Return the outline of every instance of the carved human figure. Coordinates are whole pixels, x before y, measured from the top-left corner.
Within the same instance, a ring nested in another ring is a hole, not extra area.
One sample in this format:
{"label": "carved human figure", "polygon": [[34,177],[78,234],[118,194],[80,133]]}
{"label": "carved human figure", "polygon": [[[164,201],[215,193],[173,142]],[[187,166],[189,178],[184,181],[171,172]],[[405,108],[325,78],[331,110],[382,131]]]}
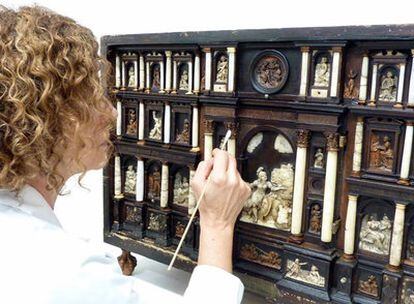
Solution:
{"label": "carved human figure", "polygon": [[137,133],[137,124],[136,115],[136,111],[132,109],[130,109],[128,113],[128,122],[127,127],[126,134],[131,135],[136,135]]}
{"label": "carved human figure", "polygon": [[152,89],[154,90],[158,90],[160,87],[160,69],[159,65],[156,65],[153,70],[152,81]]}
{"label": "carved human figure", "polygon": [[371,140],[370,155],[370,167],[376,169],[388,171],[392,171],[393,166],[394,154],[390,137],[385,134],[382,139],[383,144],[380,143],[380,137],[374,133]]}
{"label": "carved human figure", "polygon": [[323,168],[324,164],[324,157],[323,150],[320,148],[318,148],[314,156],[314,168]]}
{"label": "carved human figure", "polygon": [[135,73],[134,68],[135,67],[131,66],[128,71],[128,87],[134,87],[136,82],[135,79]]}
{"label": "carved human figure", "polygon": [[381,83],[379,91],[379,100],[384,101],[390,102],[394,102],[396,101],[397,91],[397,78],[391,71],[387,71],[386,74],[381,77]]}
{"label": "carved human figure", "polygon": [[328,62],[328,58],[323,56],[322,58],[321,56],[320,62],[316,64],[315,71],[314,80],[314,84],[315,86],[324,87],[328,87],[329,85],[330,71],[330,65]]}
{"label": "carved human figure", "polygon": [[187,70],[183,70],[180,77],[179,88],[181,90],[188,90],[188,74]]}
{"label": "carved human figure", "polygon": [[312,265],[309,274],[309,279],[315,284],[319,285],[319,283],[321,280],[321,276],[320,276],[318,268],[314,265]]}
{"label": "carved human figure", "polygon": [[216,81],[216,82],[227,83],[228,75],[228,60],[226,56],[224,55],[222,55],[219,60],[217,64]]}
{"label": "carved human figure", "polygon": [[190,123],[188,119],[186,118],[183,123],[183,128],[181,132],[179,134],[177,129],[176,143],[177,142],[182,143],[189,143],[190,135]]}
{"label": "carved human figure", "polygon": [[282,70],[279,63],[277,59],[273,58],[269,57],[271,58],[265,58],[260,62],[259,63],[257,69],[258,77],[258,81],[263,87],[270,88],[277,87],[282,79],[283,75]]}
{"label": "carved human figure", "polygon": [[244,206],[243,211],[244,215],[249,218],[255,223],[258,221],[258,211],[261,207],[262,201],[266,193],[266,190],[272,186],[270,182],[268,181],[267,174],[263,167],[259,167],[256,172],[257,179],[251,183],[250,182],[250,187],[252,191],[250,198],[246,202]]}
{"label": "carved human figure", "polygon": [[284,200],[283,202],[279,207],[277,219],[277,223],[281,228],[285,228],[285,229],[289,228],[291,220],[291,217],[292,209],[288,200]]}
{"label": "carved human figure", "polygon": [[156,167],[153,172],[149,175],[148,180],[148,195],[150,199],[159,198],[160,194],[161,184],[161,176],[160,171],[158,167]]}
{"label": "carved human figure", "polygon": [[153,127],[150,132],[149,134],[149,138],[159,140],[163,139],[162,138],[162,119],[161,115],[157,115],[157,113],[158,112],[154,111],[152,113],[153,123],[154,121]]}
{"label": "carved human figure", "polygon": [[392,227],[392,223],[386,214],[383,216],[382,220],[378,220],[372,215],[367,219],[364,218],[361,229],[360,233],[360,237],[359,248],[363,250],[371,252],[382,255],[388,255],[390,246],[391,233]]}
{"label": "carved human figure", "polygon": [[370,275],[367,279],[368,280],[364,281],[360,280],[359,286],[359,290],[370,295],[377,296],[378,294],[378,286],[376,278],[374,275]]}
{"label": "carved human figure", "polygon": [[136,183],[136,174],[133,165],[129,165],[125,175],[125,183],[124,190],[126,193],[130,193],[134,194],[135,193]]}
{"label": "carved human figure", "polygon": [[174,183],[174,187],[173,191],[174,195],[173,199],[173,203],[179,205],[188,205],[189,187],[188,178],[184,177],[178,172],[175,176]]}
{"label": "carved human figure", "polygon": [[389,137],[388,136],[384,136],[383,140],[384,142],[384,148],[381,152],[381,160],[383,170],[392,171],[393,164],[394,152],[392,148],[391,142]]}
{"label": "carved human figure", "polygon": [[311,209],[310,220],[309,231],[313,233],[320,233],[322,225],[322,213],[321,208],[319,204],[314,204]]}
{"label": "carved human figure", "polygon": [[344,93],[344,97],[347,98],[355,98],[357,94],[357,90],[355,86],[355,79],[358,74],[358,73],[351,69],[348,74],[348,80],[345,87]]}
{"label": "carved human figure", "polygon": [[294,262],[291,262],[291,264],[288,268],[287,272],[287,276],[292,277],[294,278],[299,276],[301,271],[301,267],[305,265],[307,265],[307,263],[301,263],[299,259],[297,257]]}

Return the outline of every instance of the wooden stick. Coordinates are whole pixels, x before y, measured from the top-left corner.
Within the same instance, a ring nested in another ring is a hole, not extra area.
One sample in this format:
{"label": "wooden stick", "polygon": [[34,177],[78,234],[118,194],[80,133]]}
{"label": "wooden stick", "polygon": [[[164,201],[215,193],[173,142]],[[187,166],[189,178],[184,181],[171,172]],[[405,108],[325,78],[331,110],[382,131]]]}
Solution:
{"label": "wooden stick", "polygon": [[[183,234],[174,254],[174,255],[168,267],[168,270],[171,270],[183,243],[191,225],[194,218],[199,208],[201,202],[205,194],[208,185],[210,180],[210,175],[209,175],[205,184],[202,190],[202,192],[198,200],[195,208],[192,213],[192,214]],[[220,146],[220,149],[223,151],[231,135],[231,131],[229,130],[228,130],[223,141]]]}

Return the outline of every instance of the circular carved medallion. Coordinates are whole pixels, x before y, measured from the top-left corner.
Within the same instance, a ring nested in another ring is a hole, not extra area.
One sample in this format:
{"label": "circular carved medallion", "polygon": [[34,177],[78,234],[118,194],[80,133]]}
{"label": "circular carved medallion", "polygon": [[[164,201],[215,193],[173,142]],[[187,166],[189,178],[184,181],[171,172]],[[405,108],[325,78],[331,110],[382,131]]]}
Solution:
{"label": "circular carved medallion", "polygon": [[282,89],[286,82],[288,77],[289,71],[289,67],[288,62],[284,55],[278,51],[274,50],[267,50],[258,54],[252,63],[251,68],[250,75],[250,79],[255,90],[261,93],[266,94],[273,94],[278,92]]}

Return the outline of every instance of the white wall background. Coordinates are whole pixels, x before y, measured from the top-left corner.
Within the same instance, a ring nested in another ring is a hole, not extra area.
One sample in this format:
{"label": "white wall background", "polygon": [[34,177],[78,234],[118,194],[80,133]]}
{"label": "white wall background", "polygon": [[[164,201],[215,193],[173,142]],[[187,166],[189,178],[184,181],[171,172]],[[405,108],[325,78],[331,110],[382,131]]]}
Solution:
{"label": "white wall background", "polygon": [[[363,1],[359,0],[327,1],[318,0],[308,1],[289,0],[283,1],[272,0],[238,1],[210,0],[199,1],[183,0],[170,1],[166,0],[124,1],[47,0],[32,1],[28,0],[0,0],[1,4],[14,8],[24,5],[31,5],[35,3],[49,8],[61,14],[69,16],[93,31],[97,38],[110,34],[147,33],[158,32],[213,30],[260,28],[325,26],[414,23],[414,2],[401,0],[387,1]],[[102,239],[103,210],[102,205],[102,170],[88,173],[83,183],[90,191],[81,188],[77,185],[75,177],[68,181],[66,189],[70,190],[70,194],[59,198],[56,205],[56,212],[63,225],[67,230],[84,237],[98,240]]]}

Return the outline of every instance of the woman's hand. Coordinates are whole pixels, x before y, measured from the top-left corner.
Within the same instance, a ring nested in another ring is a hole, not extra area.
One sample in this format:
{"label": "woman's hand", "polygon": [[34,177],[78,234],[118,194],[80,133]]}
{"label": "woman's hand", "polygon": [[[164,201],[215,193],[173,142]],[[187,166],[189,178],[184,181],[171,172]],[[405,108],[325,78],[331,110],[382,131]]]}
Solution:
{"label": "woman's hand", "polygon": [[201,228],[200,245],[199,264],[205,264],[219,267],[231,272],[232,270],[232,249],[234,226],[238,216],[251,192],[250,187],[242,179],[237,169],[237,164],[235,158],[224,151],[217,149],[213,150],[213,158],[208,161],[202,162],[199,165],[192,181],[191,186],[197,199],[199,198],[210,174],[210,179],[206,191],[199,208],[200,214],[200,224]]}

